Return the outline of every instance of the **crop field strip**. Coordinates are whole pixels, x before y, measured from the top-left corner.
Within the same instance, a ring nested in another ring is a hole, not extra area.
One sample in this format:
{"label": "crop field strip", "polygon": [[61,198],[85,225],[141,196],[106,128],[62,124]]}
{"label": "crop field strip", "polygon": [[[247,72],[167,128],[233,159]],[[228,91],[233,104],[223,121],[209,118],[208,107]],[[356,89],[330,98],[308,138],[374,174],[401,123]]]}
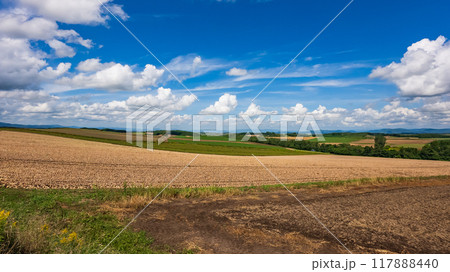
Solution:
{"label": "crop field strip", "polygon": [[[397,137],[387,136],[386,139],[386,145],[388,145],[394,147],[410,147],[421,148],[426,144],[430,143],[437,140],[448,140],[448,138],[426,138],[404,137]],[[373,146],[374,144],[374,140],[369,138],[365,139],[351,142],[349,142],[353,145],[369,146]]]}
{"label": "crop field strip", "polygon": [[[242,156],[250,156],[253,154],[260,156],[294,155],[317,154],[317,152],[294,150],[282,147],[265,145],[267,144],[251,143],[234,142],[211,140],[196,142],[186,138],[180,141],[178,140],[170,140],[161,145],[154,144],[154,149],[181,152],[205,154],[235,155]],[[10,131],[23,132],[47,135],[98,142],[110,143],[118,145],[135,146],[125,141],[126,134],[124,133],[87,129],[62,128],[54,129],[34,129],[0,128],[0,131]],[[143,144],[146,148],[146,135],[143,138]],[[154,139],[155,140],[160,136],[155,136]],[[132,138],[135,139],[135,133]]]}
{"label": "crop field strip", "polygon": [[[192,141],[192,135],[172,135],[167,143],[159,146],[155,144],[154,148],[160,150],[206,154],[235,155],[245,155],[249,156],[252,154],[260,156],[285,155],[301,155],[308,154],[308,151],[304,151],[289,149],[283,147],[266,145],[262,143],[246,142],[240,141],[244,134],[238,134],[235,141],[229,141],[228,135],[216,136],[211,136],[201,135],[201,141]],[[72,128],[32,129],[0,128],[0,130],[6,130],[28,132],[58,136],[79,139],[112,143],[117,144],[131,146],[126,141],[126,133],[117,131],[103,130],[83,128],[82,129]],[[337,135],[325,134],[325,143],[334,144],[348,144],[362,146],[374,146],[374,136],[361,133],[347,133],[344,135]],[[437,140],[447,140],[450,138],[441,138],[437,136],[430,138],[425,138],[410,136],[401,137],[395,136],[386,136],[386,144],[394,148],[409,147],[421,149],[424,145]],[[317,137],[304,137],[303,139],[307,141],[317,141]],[[143,140],[145,146],[147,138],[144,134]],[[292,140],[297,137],[289,136],[287,140]],[[133,140],[135,141],[137,133],[133,133]],[[266,136],[267,139],[279,137]],[[155,134],[154,141],[160,136]],[[271,148],[274,150],[267,150]]]}
{"label": "crop field strip", "polygon": [[[325,143],[332,144],[347,144],[363,146],[374,146],[374,135],[364,135],[364,133],[347,133],[344,135],[324,135]],[[422,138],[411,136],[397,137],[399,136],[386,136],[386,145],[397,148],[402,147],[410,147],[417,148],[421,149],[424,145],[432,142],[438,140],[447,140],[450,138],[441,138],[436,135],[436,137],[430,138]],[[308,139],[311,141],[317,141],[317,137],[312,139]]]}
{"label": "crop field strip", "polygon": [[[0,131],[0,185],[13,188],[91,188],[95,187],[108,188],[123,188],[124,184],[128,186],[163,186],[188,162],[193,158],[194,154],[163,151],[150,151],[138,148],[28,133]],[[294,183],[378,177],[404,177],[450,175],[450,162],[438,161],[429,161],[329,155],[304,155],[302,156],[273,156],[259,157],[264,164],[285,183]],[[221,187],[265,185],[277,182],[266,172],[261,170],[260,166],[253,157],[243,156],[200,155],[196,160],[179,178],[172,186],[177,187],[194,187],[217,186]]]}

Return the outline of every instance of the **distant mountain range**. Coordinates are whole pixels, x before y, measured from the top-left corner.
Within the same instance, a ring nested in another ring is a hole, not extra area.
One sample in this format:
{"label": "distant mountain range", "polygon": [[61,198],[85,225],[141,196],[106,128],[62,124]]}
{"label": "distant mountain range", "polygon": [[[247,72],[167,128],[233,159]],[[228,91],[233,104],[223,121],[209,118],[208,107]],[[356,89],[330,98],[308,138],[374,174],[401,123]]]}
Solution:
{"label": "distant mountain range", "polygon": [[[352,133],[361,132],[377,133],[390,134],[425,134],[429,133],[438,134],[450,134],[450,128],[442,129],[423,128],[413,129],[395,128],[391,129],[385,128],[384,129],[370,130],[362,130],[358,131],[354,130],[322,130],[322,134],[333,133],[341,133],[348,132]],[[74,128],[80,128],[82,127],[72,126],[50,125],[31,125],[15,124],[0,122],[0,127],[26,128],[44,129],[45,128],[61,128],[65,127]],[[109,128],[112,129],[118,129],[123,130],[123,128]],[[244,129],[238,132],[246,132]],[[104,127],[95,129],[105,129]]]}
{"label": "distant mountain range", "polygon": [[[22,128],[42,128],[40,129],[47,128],[61,128],[64,126],[56,125],[29,125],[15,124],[0,122],[0,127],[5,127]],[[73,128],[75,128],[74,126]]]}
{"label": "distant mountain range", "polygon": [[417,129],[409,129],[398,128],[394,129],[385,129],[371,130],[367,132],[375,133],[394,134],[425,134],[429,133],[438,134],[449,134],[450,132],[450,128],[444,129],[421,128]]}

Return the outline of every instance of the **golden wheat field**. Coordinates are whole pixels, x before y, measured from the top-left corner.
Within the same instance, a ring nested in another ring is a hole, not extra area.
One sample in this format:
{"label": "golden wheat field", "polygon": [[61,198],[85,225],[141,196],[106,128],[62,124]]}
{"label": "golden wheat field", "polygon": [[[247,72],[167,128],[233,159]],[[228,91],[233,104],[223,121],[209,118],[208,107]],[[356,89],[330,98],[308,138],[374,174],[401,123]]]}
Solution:
{"label": "golden wheat field", "polygon": [[[138,148],[28,133],[0,131],[0,185],[15,188],[90,188],[95,187],[122,188],[125,183],[129,186],[163,186],[172,180],[182,168],[194,158],[197,154],[162,151],[150,151]],[[450,175],[450,162],[363,157],[330,155],[304,155],[302,156],[270,156],[258,158],[284,183],[339,180],[369,177],[387,177],[400,176],[404,177]],[[174,182],[172,187],[227,186],[242,186],[272,184],[278,183],[253,157],[237,156],[205,155],[201,154]]]}

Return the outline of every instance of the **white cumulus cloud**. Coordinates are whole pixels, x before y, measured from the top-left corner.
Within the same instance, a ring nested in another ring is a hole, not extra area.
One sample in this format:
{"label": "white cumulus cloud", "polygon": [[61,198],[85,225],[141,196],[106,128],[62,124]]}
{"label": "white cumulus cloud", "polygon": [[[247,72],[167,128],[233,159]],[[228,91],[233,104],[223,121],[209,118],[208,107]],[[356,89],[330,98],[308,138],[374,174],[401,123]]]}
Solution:
{"label": "white cumulus cloud", "polygon": [[71,29],[60,29],[56,21],[46,18],[35,16],[27,10],[15,8],[16,9],[4,10],[0,10],[0,37],[5,37],[19,39],[39,40],[48,41],[56,39],[62,39],[70,43],[79,44],[87,48],[91,48],[93,44],[91,40],[82,38],[77,32]]}
{"label": "white cumulus cloud", "polygon": [[360,108],[354,109],[348,117],[343,120],[342,124],[349,126],[383,127],[390,126],[401,125],[415,123],[417,124],[425,120],[426,122],[427,116],[421,113],[420,111],[402,106],[399,100],[395,100],[384,106],[381,110],[377,110],[370,107],[364,109]]}
{"label": "white cumulus cloud", "polygon": [[245,115],[251,117],[259,115],[265,115],[276,114],[279,112],[275,111],[265,111],[260,108],[260,106],[255,104],[256,103],[251,103],[245,112],[242,112],[239,114],[240,116]]}
{"label": "white cumulus cloud", "polygon": [[103,69],[108,68],[114,65],[115,64],[114,62],[106,63],[101,63],[101,60],[98,58],[91,58],[93,59],[88,59],[84,61],[81,61],[76,68],[78,70],[84,72],[91,72],[98,71]]}
{"label": "white cumulus cloud", "polygon": [[73,24],[85,24],[89,25],[94,24],[102,24],[109,20],[108,11],[101,6],[102,1],[109,10],[124,20],[129,16],[125,13],[120,5],[109,3],[113,0],[91,1],[93,0],[63,0],[65,1],[57,0],[17,0],[20,6],[31,10],[38,15],[64,23]]}
{"label": "white cumulus cloud", "polygon": [[47,68],[40,71],[39,74],[42,78],[49,79],[53,79],[58,77],[64,74],[70,69],[71,65],[71,63],[60,63],[57,67],[56,69],[55,69],[51,67],[47,67]]}
{"label": "white cumulus cloud", "polygon": [[445,37],[441,36],[434,40],[424,39],[409,46],[400,63],[394,62],[384,67],[379,67],[373,70],[369,77],[373,78],[380,78],[388,80],[396,84],[399,89],[402,96],[430,96],[446,94],[450,92],[450,44]]}
{"label": "white cumulus cloud", "polygon": [[168,111],[178,111],[183,109],[191,105],[195,100],[195,96],[191,94],[182,96],[181,98],[176,96],[172,92],[170,88],[163,88],[161,87],[157,89],[157,94],[155,95],[150,94],[143,96],[132,96],[127,99],[125,103],[129,106],[138,107],[145,105],[156,107]]}
{"label": "white cumulus cloud", "polygon": [[47,65],[47,63],[43,58],[46,54],[40,51],[33,50],[27,40],[20,39],[0,38],[0,90],[21,89],[38,86],[40,80],[39,75],[39,71]]}
{"label": "white cumulus cloud", "polygon": [[58,58],[67,57],[73,57],[75,54],[75,50],[71,47],[64,43],[58,40],[54,39],[46,42],[48,43],[47,44],[53,49],[55,54]]}
{"label": "white cumulus cloud", "polygon": [[311,113],[315,118],[317,120],[329,120],[341,118],[343,115],[347,110],[343,108],[334,108],[330,110],[328,110],[325,106],[319,105],[318,108],[311,112]]}
{"label": "white cumulus cloud", "polygon": [[425,111],[432,112],[444,113],[450,116],[450,101],[440,101],[433,103],[426,104],[421,108]]}
{"label": "white cumulus cloud", "polygon": [[236,97],[236,95],[233,95],[226,93],[220,97],[218,101],[204,109],[200,111],[200,114],[226,114],[230,112],[235,109],[238,103]]}
{"label": "white cumulus cloud", "polygon": [[159,88],[156,94],[152,94],[141,96],[132,96],[125,100],[116,100],[104,103],[84,103],[71,101],[48,93],[44,91],[30,91],[22,90],[0,91],[0,119],[12,122],[26,122],[32,118],[37,118],[35,120],[40,120],[57,122],[67,120],[73,121],[82,120],[116,122],[124,122],[127,116],[137,108],[144,105],[149,105],[167,111],[177,111],[182,110],[189,106],[195,101],[195,97],[191,95],[177,96],[172,93],[171,89]]}
{"label": "white cumulus cloud", "polygon": [[76,88],[91,88],[112,91],[118,91],[122,90],[137,91],[148,89],[148,87],[155,86],[157,81],[163,74],[165,70],[158,69],[154,66],[149,64],[146,65],[144,70],[135,72],[131,66],[118,63],[111,63],[104,65],[94,59],[87,62],[82,62],[78,68],[85,71],[95,71],[93,72],[79,73],[72,77],[64,77],[56,81],[57,84],[66,85]]}
{"label": "white cumulus cloud", "polygon": [[230,69],[231,70],[226,71],[226,74],[230,76],[243,76],[247,74],[247,70],[246,69],[242,69],[234,67]]}
{"label": "white cumulus cloud", "polygon": [[301,103],[298,103],[294,106],[289,108],[285,108],[283,107],[282,109],[285,114],[299,115],[303,115],[307,113],[307,108],[302,105]]}

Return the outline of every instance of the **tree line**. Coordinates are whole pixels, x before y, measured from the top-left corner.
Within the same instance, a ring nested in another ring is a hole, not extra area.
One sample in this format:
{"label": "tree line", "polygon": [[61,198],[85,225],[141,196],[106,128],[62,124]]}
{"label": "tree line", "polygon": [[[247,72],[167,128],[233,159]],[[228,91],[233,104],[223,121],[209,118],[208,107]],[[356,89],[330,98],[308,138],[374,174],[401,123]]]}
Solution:
{"label": "tree line", "polygon": [[421,149],[409,147],[392,148],[392,147],[386,145],[386,140],[385,136],[381,134],[376,134],[374,141],[374,147],[370,146],[362,146],[346,144],[330,144],[304,140],[305,141],[298,141],[292,140],[282,141],[278,138],[268,138],[264,141],[260,141],[255,137],[250,137],[250,141],[285,147],[301,150],[314,151],[343,155],[368,156],[394,158],[418,159],[433,160],[450,160],[450,140],[437,140],[427,144]]}

